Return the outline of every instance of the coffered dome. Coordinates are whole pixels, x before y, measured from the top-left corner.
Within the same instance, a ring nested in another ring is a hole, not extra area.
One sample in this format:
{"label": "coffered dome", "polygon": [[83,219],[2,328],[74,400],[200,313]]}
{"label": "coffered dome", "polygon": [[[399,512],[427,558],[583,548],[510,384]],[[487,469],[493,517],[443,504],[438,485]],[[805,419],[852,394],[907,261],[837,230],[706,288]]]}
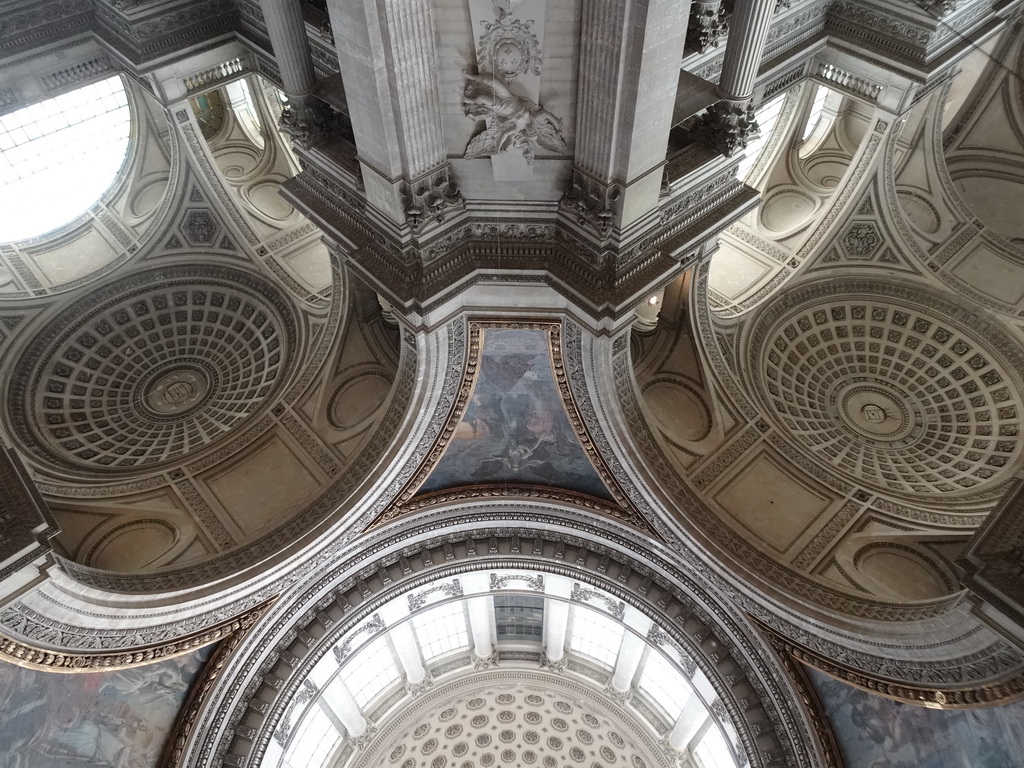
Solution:
{"label": "coffered dome", "polygon": [[846,280],[805,286],[784,297],[758,320],[751,335],[751,371],[757,371],[756,387],[773,416],[814,458],[865,484],[900,494],[944,494],[986,491],[1006,478],[1020,460],[1021,389],[1016,372],[1024,370],[1018,346],[995,325],[922,289],[904,289],[869,281]]}
{"label": "coffered dome", "polygon": [[288,303],[276,288],[252,274],[215,266],[152,270],[124,278],[79,299],[45,325],[18,360],[8,399],[12,425],[34,456],[52,465],[89,471],[101,468],[136,470],[163,464],[202,448],[264,408],[281,388],[295,345],[295,320]]}
{"label": "coffered dome", "polygon": [[491,673],[442,687],[414,705],[376,739],[356,766],[378,768],[470,768],[507,765],[519,765],[555,768],[559,766],[643,768],[664,763],[653,748],[654,740],[647,736],[648,750],[639,745],[646,739],[642,726],[622,711],[612,714],[609,703],[582,687],[547,674],[523,672]]}

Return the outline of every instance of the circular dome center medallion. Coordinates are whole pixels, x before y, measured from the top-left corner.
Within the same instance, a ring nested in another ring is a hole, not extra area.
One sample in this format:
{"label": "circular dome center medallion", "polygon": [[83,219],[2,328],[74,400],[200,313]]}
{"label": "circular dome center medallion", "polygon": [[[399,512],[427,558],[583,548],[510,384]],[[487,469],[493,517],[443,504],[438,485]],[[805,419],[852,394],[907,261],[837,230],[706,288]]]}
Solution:
{"label": "circular dome center medallion", "polygon": [[1022,383],[1024,360],[1019,344],[998,328],[998,324],[975,315],[926,289],[863,279],[840,279],[822,283],[809,283],[782,294],[756,318],[752,327],[749,370],[765,409],[797,449],[859,483],[899,494],[938,494],[937,500],[994,497],[1021,462]]}
{"label": "circular dome center medallion", "polygon": [[34,456],[62,468],[130,470],[147,469],[194,453],[269,406],[283,388],[295,343],[296,323],[290,302],[273,286],[257,276],[235,269],[210,265],[166,268],[135,274],[96,289],[70,305],[37,333],[18,361],[8,387],[9,416],[13,431]]}
{"label": "circular dome center medallion", "polygon": [[201,369],[183,368],[176,369],[159,375],[147,385],[143,402],[153,413],[161,415],[178,415],[188,411],[200,404],[210,391],[210,381]]}
{"label": "circular dome center medallion", "polygon": [[838,396],[840,416],[850,428],[862,436],[873,439],[893,442],[906,438],[913,430],[914,422],[911,418],[909,408],[902,398],[878,385],[854,384],[843,389]]}

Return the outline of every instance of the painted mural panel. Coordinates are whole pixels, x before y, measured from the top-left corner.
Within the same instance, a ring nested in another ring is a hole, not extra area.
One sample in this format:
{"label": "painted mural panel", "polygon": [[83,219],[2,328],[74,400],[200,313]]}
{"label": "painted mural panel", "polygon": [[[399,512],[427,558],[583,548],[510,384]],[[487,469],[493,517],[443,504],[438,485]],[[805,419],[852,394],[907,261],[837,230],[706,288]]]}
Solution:
{"label": "painted mural panel", "polygon": [[180,657],[126,670],[75,674],[48,673],[0,662],[0,768],[156,768],[176,717],[184,702],[187,692],[210,653],[212,646]]}
{"label": "painted mural panel", "polygon": [[814,670],[807,671],[817,693],[838,745],[845,768],[1019,768],[1024,762],[1024,702],[999,707],[976,710],[937,710],[903,704],[870,694],[842,683]]}
{"label": "painted mural panel", "polygon": [[470,485],[493,484],[535,485],[566,489],[605,499],[610,496],[570,425],[553,373],[547,332],[539,329],[482,329],[481,349],[477,376],[465,413],[443,456],[420,490],[425,492]]}

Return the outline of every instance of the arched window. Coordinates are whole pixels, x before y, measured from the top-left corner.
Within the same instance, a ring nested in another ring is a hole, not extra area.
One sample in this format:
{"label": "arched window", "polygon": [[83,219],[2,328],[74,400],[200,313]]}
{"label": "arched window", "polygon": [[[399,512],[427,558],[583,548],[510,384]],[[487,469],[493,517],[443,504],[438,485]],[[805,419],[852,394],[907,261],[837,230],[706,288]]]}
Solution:
{"label": "arched window", "polygon": [[75,220],[97,202],[116,180],[124,164],[130,136],[130,118],[127,95],[121,76],[114,76],[0,117],[0,230],[0,242],[22,240],[43,235]]}

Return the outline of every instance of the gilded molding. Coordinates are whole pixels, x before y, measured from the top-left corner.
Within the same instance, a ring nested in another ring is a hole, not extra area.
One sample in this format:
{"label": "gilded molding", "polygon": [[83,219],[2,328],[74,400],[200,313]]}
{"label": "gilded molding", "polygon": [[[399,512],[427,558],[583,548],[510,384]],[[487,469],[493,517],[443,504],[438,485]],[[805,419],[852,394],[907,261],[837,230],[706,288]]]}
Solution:
{"label": "gilded molding", "polygon": [[223,622],[201,632],[190,634],[170,642],[155,646],[136,648],[129,652],[89,653],[60,652],[27,644],[0,634],[0,659],[24,667],[49,672],[74,673],[119,670],[144,665],[182,655],[240,633],[253,625],[274,600],[272,599],[246,613]]}
{"label": "gilded molding", "polygon": [[780,634],[756,618],[750,617],[782,659],[787,658],[809,666],[861,690],[899,702],[936,709],[970,709],[1000,706],[1024,699],[1024,672],[1017,670],[1013,676],[999,682],[961,689],[913,685],[876,674],[866,673],[824,656]]}
{"label": "gilded molding", "polygon": [[798,697],[803,706],[827,768],[844,768],[837,743],[820,702],[807,676],[805,668],[790,654],[778,652],[778,659],[797,692]]}
{"label": "gilded molding", "polygon": [[187,742],[195,728],[200,713],[207,699],[217,683],[231,655],[240,644],[250,628],[256,624],[276,598],[273,598],[231,622],[232,629],[204,667],[200,679],[195,682],[175,725],[160,763],[161,768],[176,768],[182,765]]}

